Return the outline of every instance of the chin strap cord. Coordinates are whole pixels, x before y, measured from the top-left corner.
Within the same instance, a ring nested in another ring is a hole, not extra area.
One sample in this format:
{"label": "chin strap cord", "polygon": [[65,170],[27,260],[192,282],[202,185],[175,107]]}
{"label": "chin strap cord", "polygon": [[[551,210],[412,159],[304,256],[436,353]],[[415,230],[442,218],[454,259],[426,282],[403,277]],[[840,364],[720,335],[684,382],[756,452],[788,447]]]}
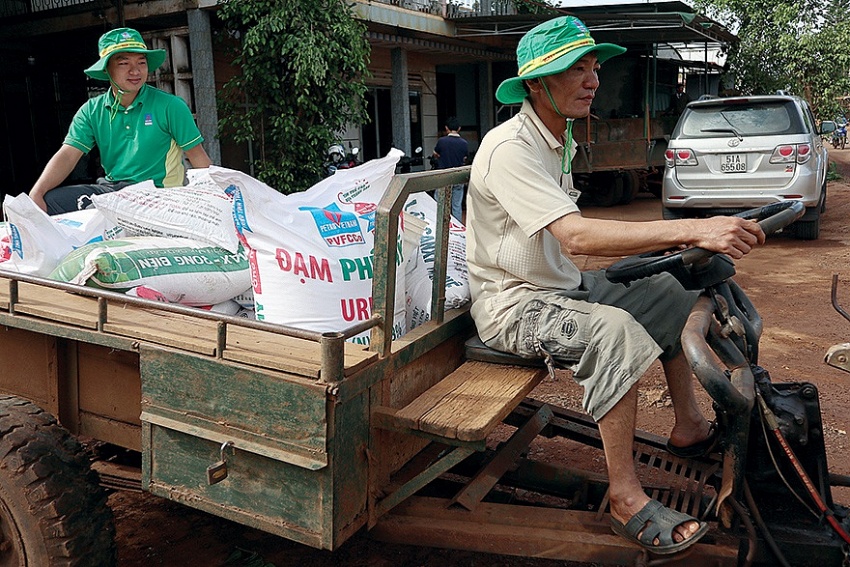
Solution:
{"label": "chin strap cord", "polygon": [[780,430],[778,421],[773,413],[769,408],[761,395],[757,393],[757,398],[764,418],[773,433],[805,487],[817,508],[836,533],[845,543],[850,544],[850,534],[847,533],[835,517],[833,512],[826,506],[814,485],[784,437]]}
{"label": "chin strap cord", "polygon": [[573,140],[572,132],[574,119],[568,117],[561,112],[554,99],[543,77],[541,77],[540,82],[556,114],[565,120],[566,126],[565,138],[561,162],[561,169],[563,174],[571,174],[571,157],[569,160],[567,157],[571,149]]}
{"label": "chin strap cord", "polygon": [[113,104],[111,108],[110,115],[110,122],[112,122],[117,115],[119,111],[119,105],[121,101],[121,97],[127,92],[123,90],[110,78],[110,84],[114,87],[114,91],[112,88],[113,100]]}

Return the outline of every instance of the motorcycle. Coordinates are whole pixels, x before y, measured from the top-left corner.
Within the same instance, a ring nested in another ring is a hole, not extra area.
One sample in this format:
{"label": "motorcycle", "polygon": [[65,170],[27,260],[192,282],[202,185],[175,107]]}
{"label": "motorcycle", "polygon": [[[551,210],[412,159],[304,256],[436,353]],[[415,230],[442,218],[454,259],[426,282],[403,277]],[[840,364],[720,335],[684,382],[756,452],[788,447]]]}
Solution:
{"label": "motorcycle", "polygon": [[847,123],[838,126],[834,132],[831,141],[833,148],[838,149],[845,149],[847,138]]}
{"label": "motorcycle", "polygon": [[412,168],[413,167],[422,165],[424,161],[422,153],[423,149],[421,146],[416,148],[411,156],[404,155],[399,160],[396,169],[396,173],[410,173]]}
{"label": "motorcycle", "polygon": [[334,144],[329,147],[326,153],[326,160],[323,166],[325,177],[333,175],[337,170],[348,169],[361,164],[358,159],[359,153],[359,147],[352,147],[349,143],[349,151],[347,154],[342,144]]}

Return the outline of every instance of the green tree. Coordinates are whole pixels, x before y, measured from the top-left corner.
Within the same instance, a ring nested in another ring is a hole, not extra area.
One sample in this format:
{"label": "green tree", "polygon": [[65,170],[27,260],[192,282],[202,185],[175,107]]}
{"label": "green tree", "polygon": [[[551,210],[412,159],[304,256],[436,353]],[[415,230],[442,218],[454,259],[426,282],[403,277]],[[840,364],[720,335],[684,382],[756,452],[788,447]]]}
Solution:
{"label": "green tree", "polygon": [[235,40],[232,65],[240,71],[224,85],[220,98],[220,134],[240,142],[252,143],[255,150],[255,170],[258,177],[269,185],[286,194],[306,189],[320,178],[326,149],[337,141],[346,124],[362,124],[368,120],[364,100],[370,50],[364,25],[355,20],[345,0],[225,0],[218,14],[226,29],[226,36]]}
{"label": "green tree", "polygon": [[847,43],[847,18],[850,13],[850,0],[714,0],[696,0],[697,8],[729,27],[741,41],[729,49],[727,79],[732,78],[735,88],[745,94],[766,94],[781,89],[806,97],[821,118],[830,118],[840,111],[839,96],[850,94],[850,50]]}

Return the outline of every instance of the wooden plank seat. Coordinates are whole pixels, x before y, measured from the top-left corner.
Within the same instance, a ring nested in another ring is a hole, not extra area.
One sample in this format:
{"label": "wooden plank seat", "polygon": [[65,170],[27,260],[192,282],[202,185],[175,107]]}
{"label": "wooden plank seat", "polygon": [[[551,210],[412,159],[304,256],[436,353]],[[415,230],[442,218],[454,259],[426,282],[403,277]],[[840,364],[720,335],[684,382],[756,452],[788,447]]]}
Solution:
{"label": "wooden plank seat", "polygon": [[427,390],[402,409],[379,408],[375,410],[378,426],[404,431],[424,433],[438,438],[449,444],[463,444],[471,442],[482,442],[489,434],[534,388],[547,374],[543,359],[527,359],[490,349],[475,335],[465,343],[466,361],[460,367]]}
{"label": "wooden plank seat", "polygon": [[467,361],[452,373],[426,391],[405,407],[395,412],[395,420],[399,425],[412,431],[419,431],[447,439],[467,442],[484,440],[489,434],[531,391],[548,374],[544,368],[497,365],[479,361]]}

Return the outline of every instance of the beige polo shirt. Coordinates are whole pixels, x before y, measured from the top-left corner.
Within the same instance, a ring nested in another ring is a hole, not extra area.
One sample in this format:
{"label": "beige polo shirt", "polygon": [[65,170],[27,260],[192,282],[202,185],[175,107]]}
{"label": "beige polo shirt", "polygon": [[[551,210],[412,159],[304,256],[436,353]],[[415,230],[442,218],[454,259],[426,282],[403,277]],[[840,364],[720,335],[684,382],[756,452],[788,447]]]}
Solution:
{"label": "beige polo shirt", "polygon": [[[556,139],[540,120],[526,99],[519,114],[487,133],[476,153],[472,166],[467,199],[467,258],[471,293],[473,302],[471,312],[482,340],[487,341],[496,335],[499,328],[511,322],[511,310],[520,302],[540,290],[569,290],[578,288],[581,281],[580,271],[561,251],[559,243],[545,227],[562,216],[579,211],[575,203],[579,193],[573,186],[571,175],[562,173],[563,141]],[[574,143],[567,160],[575,154]]]}

